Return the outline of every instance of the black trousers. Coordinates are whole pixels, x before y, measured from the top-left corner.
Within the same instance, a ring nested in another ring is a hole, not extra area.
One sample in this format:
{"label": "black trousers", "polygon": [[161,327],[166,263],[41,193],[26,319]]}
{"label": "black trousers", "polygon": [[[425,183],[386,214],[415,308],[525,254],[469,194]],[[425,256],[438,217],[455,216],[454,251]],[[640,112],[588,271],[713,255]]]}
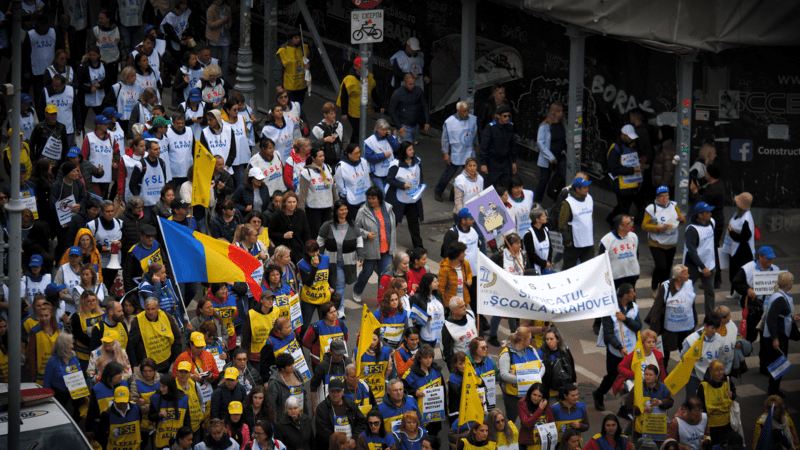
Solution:
{"label": "black trousers", "polygon": [[631,206],[635,198],[635,194],[631,194],[625,195],[615,192],[617,201],[617,205],[606,218],[606,222],[610,224],[613,223],[613,218],[620,214],[629,214]]}
{"label": "black trousers", "polygon": [[564,254],[564,259],[563,270],[565,270],[574,267],[578,264],[578,261],[585,262],[594,257],[594,247],[592,246],[577,248],[574,245],[565,247]]}
{"label": "black trousers", "polygon": [[655,266],[653,271],[651,285],[651,290],[657,290],[660,284],[670,279],[672,265],[676,251],[676,247],[666,249],[650,246],[650,251],[654,261]]}
{"label": "black trousers", "polygon": [[[305,210],[312,238],[318,236],[321,225],[325,222],[331,220],[332,216],[332,208],[323,208],[317,209],[306,206]],[[350,207],[348,207],[348,217],[350,211]]]}
{"label": "black trousers", "polygon": [[[348,121],[352,128],[352,133],[350,137],[350,143],[359,145],[359,146],[363,145],[359,141],[360,119],[352,116],[348,116]],[[360,149],[362,150],[362,155],[366,154],[365,153],[364,149]],[[369,136],[369,133],[366,135]]]}
{"label": "black trousers", "polygon": [[[779,350],[774,349],[773,344],[773,338],[765,338],[762,333],[761,340],[762,338],[762,344],[761,351],[766,350],[767,355],[766,360],[766,364],[767,366],[777,360],[781,355],[788,355],[788,347],[789,341],[787,337],[783,336],[778,336],[779,346]],[[768,395],[777,394],[783,377],[776,380],[771,375],[769,376],[768,391]]]}
{"label": "black trousers", "polygon": [[624,359],[614,355],[609,351],[607,349],[606,362],[606,367],[607,373],[602,380],[602,381],[596,392],[604,396],[611,388],[618,375],[618,365]]}
{"label": "black trousers", "polygon": [[[424,247],[420,229],[420,216],[416,202],[415,204],[405,204],[404,213],[407,221],[407,225],[411,236],[413,248]],[[398,226],[402,219],[402,215],[398,221]]]}

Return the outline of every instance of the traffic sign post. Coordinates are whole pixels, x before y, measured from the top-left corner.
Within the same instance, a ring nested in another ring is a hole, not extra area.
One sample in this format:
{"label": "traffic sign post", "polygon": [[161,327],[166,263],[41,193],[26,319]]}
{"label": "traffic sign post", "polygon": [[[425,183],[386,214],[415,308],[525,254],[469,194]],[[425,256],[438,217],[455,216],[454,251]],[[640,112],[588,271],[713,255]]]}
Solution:
{"label": "traffic sign post", "polygon": [[[363,144],[368,135],[367,128],[369,93],[369,77],[371,66],[372,43],[379,43],[383,41],[383,10],[353,10],[351,14],[351,43],[359,46],[361,61],[361,89],[359,130],[352,130],[359,133],[359,147],[363,150]],[[357,7],[364,8],[377,6],[380,0],[352,0]]]}

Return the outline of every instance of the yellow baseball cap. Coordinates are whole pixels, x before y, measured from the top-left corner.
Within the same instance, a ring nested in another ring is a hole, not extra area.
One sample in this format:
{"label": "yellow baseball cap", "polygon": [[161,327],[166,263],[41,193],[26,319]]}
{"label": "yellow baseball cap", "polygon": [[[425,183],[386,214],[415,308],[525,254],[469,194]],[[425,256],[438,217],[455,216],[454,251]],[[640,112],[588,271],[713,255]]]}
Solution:
{"label": "yellow baseball cap", "polygon": [[224,379],[238,380],[239,374],[239,370],[235,367],[230,367],[226,369],[225,370],[224,375]]}
{"label": "yellow baseball cap", "polygon": [[243,412],[243,406],[241,402],[237,401],[234,401],[230,403],[229,402],[228,409],[229,414],[242,414]]}
{"label": "yellow baseball cap", "polygon": [[[9,128],[7,133],[9,137],[11,137],[13,130],[10,128]],[[24,135],[22,131],[20,131],[20,135],[22,136]]]}
{"label": "yellow baseball cap", "polygon": [[118,332],[114,330],[106,330],[102,338],[101,337],[101,342],[110,342],[119,341],[120,337]]}
{"label": "yellow baseball cap", "polygon": [[49,113],[51,114],[58,113],[58,110],[56,106],[51,104],[52,105],[48,105],[45,109],[45,113]]}
{"label": "yellow baseball cap", "polygon": [[118,386],[114,392],[114,401],[117,403],[125,403],[129,402],[130,398],[130,393],[128,388],[124,386]]}
{"label": "yellow baseball cap", "polygon": [[183,361],[178,364],[178,366],[177,370],[180,371],[184,371],[191,372],[191,363],[188,361]]}
{"label": "yellow baseball cap", "polygon": [[190,339],[193,344],[197,347],[203,348],[207,345],[206,344],[203,333],[198,332],[192,332],[190,336]]}

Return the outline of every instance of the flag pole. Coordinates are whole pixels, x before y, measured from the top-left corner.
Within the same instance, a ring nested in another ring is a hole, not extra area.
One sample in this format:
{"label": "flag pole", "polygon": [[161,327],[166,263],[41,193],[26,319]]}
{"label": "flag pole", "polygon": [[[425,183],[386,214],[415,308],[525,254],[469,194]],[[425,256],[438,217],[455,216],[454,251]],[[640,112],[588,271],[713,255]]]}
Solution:
{"label": "flag pole", "polygon": [[[163,239],[163,244],[164,250],[166,254],[166,260],[170,262],[167,266],[173,280],[178,284],[177,278],[167,244],[166,239]],[[181,302],[185,316],[188,318],[188,316],[185,312],[186,308],[186,305],[182,295],[180,292],[180,289],[174,290],[173,288],[173,294],[176,295],[176,299]],[[158,217],[158,226],[162,237],[164,236],[162,223],[161,220],[167,220],[162,217]],[[188,320],[187,323],[188,326]]]}

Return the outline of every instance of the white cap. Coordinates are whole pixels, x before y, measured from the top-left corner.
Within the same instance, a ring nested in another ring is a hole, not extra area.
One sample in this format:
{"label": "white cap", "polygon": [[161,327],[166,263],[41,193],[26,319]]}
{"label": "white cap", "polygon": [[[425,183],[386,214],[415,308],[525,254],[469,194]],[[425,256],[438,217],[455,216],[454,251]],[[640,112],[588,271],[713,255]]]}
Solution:
{"label": "white cap", "polygon": [[266,178],[264,174],[260,169],[256,167],[252,167],[249,172],[249,176],[255,178],[260,181],[262,181]]}
{"label": "white cap", "polygon": [[416,37],[412,37],[408,39],[407,43],[410,48],[415,51],[419,51],[420,49],[420,45],[419,41]]}
{"label": "white cap", "polygon": [[634,125],[627,124],[629,125],[625,125],[622,129],[622,133],[626,135],[630,138],[633,139],[637,139],[638,137],[633,126]]}

